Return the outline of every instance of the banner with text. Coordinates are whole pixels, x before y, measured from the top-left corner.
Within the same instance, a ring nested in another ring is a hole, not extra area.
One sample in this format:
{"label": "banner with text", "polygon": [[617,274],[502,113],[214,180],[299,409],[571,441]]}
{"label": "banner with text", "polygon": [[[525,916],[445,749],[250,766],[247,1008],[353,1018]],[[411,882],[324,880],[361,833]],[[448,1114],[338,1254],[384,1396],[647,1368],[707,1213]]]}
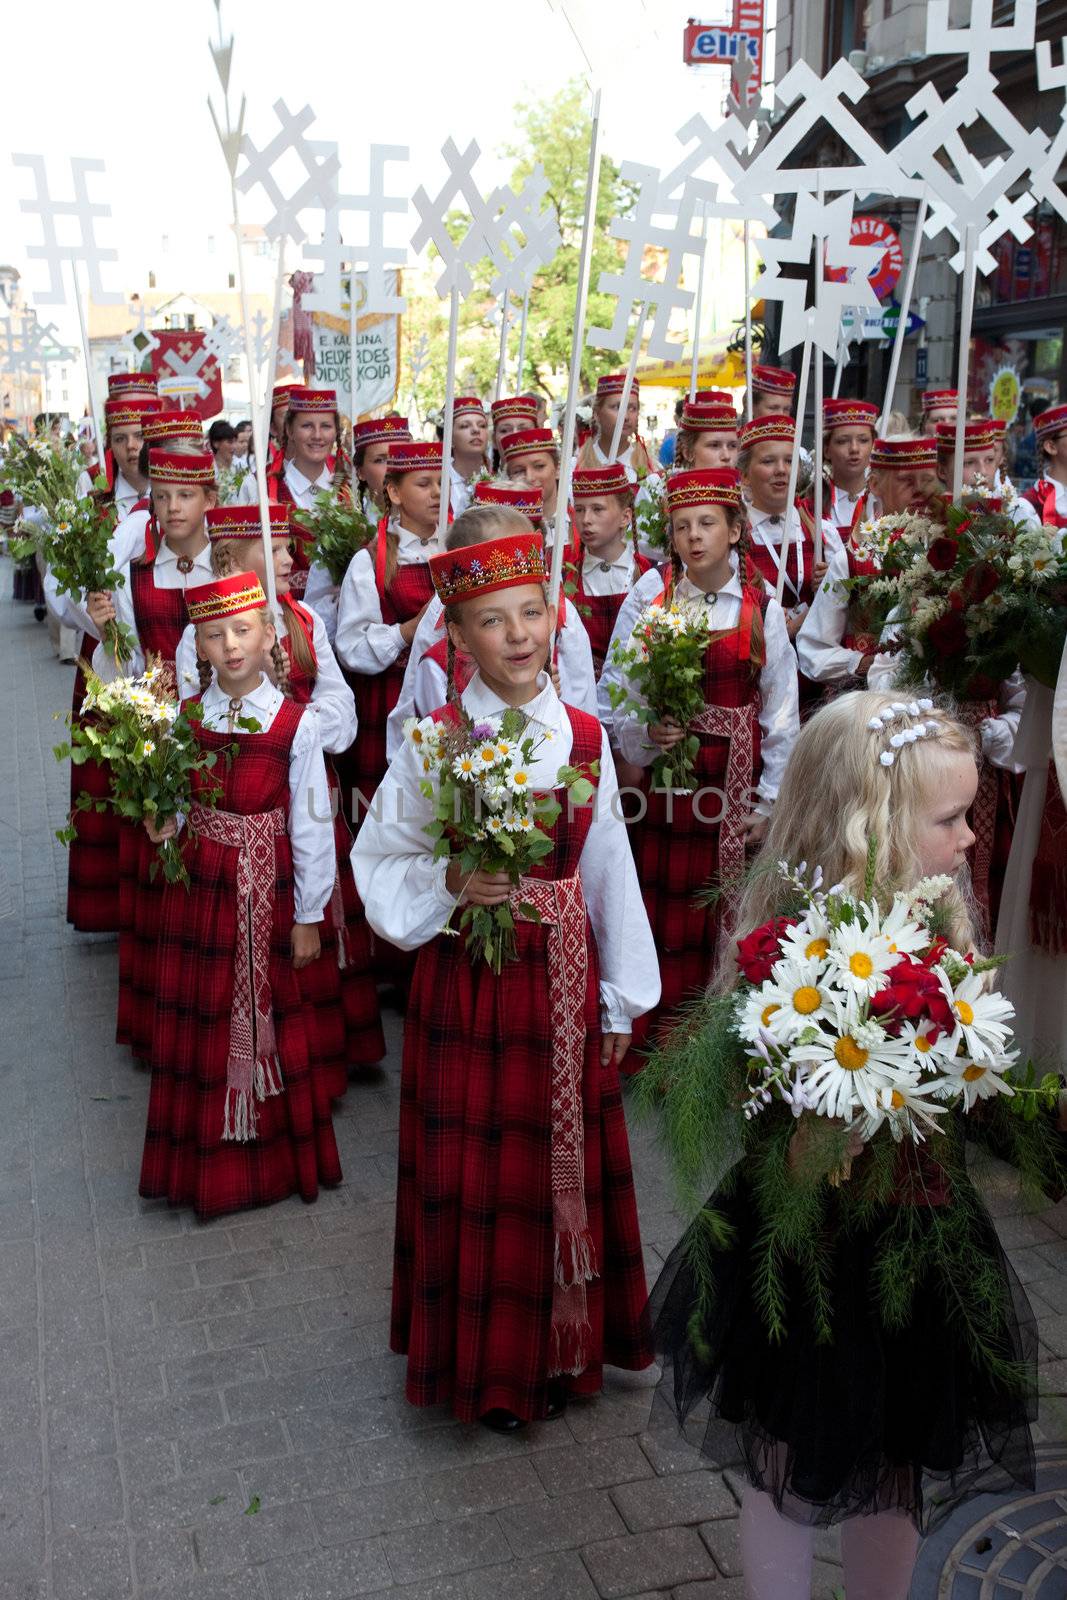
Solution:
{"label": "banner with text", "polygon": [[[323,386],[335,388],[340,406],[357,419],[392,403],[399,387],[400,316],[358,316],[359,307],[366,295],[366,274],[356,274],[357,316],[356,349],[356,394],[352,404],[349,323],[348,309],[341,317],[322,312],[312,312],[313,381]],[[399,271],[386,274],[390,294],[400,294]],[[347,279],[342,299],[347,302]]]}

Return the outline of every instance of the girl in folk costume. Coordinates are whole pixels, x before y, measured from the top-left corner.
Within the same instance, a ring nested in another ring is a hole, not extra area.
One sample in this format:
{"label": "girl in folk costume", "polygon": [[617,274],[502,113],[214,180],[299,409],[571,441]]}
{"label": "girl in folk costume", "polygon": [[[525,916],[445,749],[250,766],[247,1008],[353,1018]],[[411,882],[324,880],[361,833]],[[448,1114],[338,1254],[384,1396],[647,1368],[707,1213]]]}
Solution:
{"label": "girl in folk costume", "polygon": [[[192,1208],[205,1218],[299,1194],[306,1202],[341,1179],[327,1084],[308,1064],[315,1015],[301,996],[299,974],[320,954],[320,924],[334,887],[335,857],[326,771],[313,716],[282,695],[261,669],[277,640],[260,584],[252,574],[242,573],[204,585],[189,597],[190,617],[197,627],[197,654],[206,666],[197,741],[220,755],[209,781],[222,787],[216,804],[193,804],[187,821],[196,841],[185,857],[190,883],[167,884],[163,895],[152,1079],[139,1193]],[[159,828],[145,824],[152,839],[175,835],[179,825],[173,820]]]}
{"label": "girl in folk costume", "polygon": [[1035,434],[1042,461],[1043,474],[1021,498],[1035,509],[1039,522],[1048,526],[1067,527],[1067,405],[1048,408],[1037,416],[1034,422]]}
{"label": "girl in folk costume", "polygon": [[570,554],[571,602],[583,620],[590,639],[595,674],[599,679],[620,606],[636,582],[649,570],[651,563],[635,549],[633,527],[633,488],[620,462],[593,470],[576,470],[572,476],[572,497],[578,536]]}
{"label": "girl in folk costume", "polygon": [[[311,1046],[312,1064],[327,1074],[332,1096],[339,1097],[347,1088],[350,1067],[364,1067],[381,1060],[385,1053],[376,989],[371,974],[370,934],[356,891],[350,861],[352,837],[339,800],[337,779],[329,757],[347,751],[357,736],[354,699],[334,656],[320,618],[290,595],[289,583],[292,566],[288,506],[272,505],[270,509],[272,560],[278,604],[275,645],[265,669],[287,698],[309,710],[325,757],[331,790],[336,867],[332,897],[324,913],[320,955],[300,972],[301,995],[315,1010],[316,1031]],[[207,513],[213,571],[221,577],[250,570],[265,588],[264,556],[259,507],[230,506]],[[204,668],[196,654],[196,627],[190,623],[178,648],[177,671],[182,697],[197,693]]]}
{"label": "girl in folk costume", "polygon": [[488,452],[489,423],[482,400],[472,396],[460,396],[453,400],[452,460],[450,467],[450,504],[453,515],[458,516],[470,504],[475,482],[489,473],[490,467]]}
{"label": "girl in folk costume", "polygon": [[815,561],[812,516],[802,504],[787,507],[791,462],[795,439],[795,425],[792,416],[766,414],[740,426],[738,468],[746,502],[751,541],[750,558],[772,589],[776,586],[783,542],[787,547],[784,600],[790,637],[795,637],[816,590],[825,575],[828,560],[843,547],[839,531],[823,519],[823,556],[818,565]]}
{"label": "girl in folk costume", "polygon": [[[848,579],[878,571],[877,556],[863,547],[861,524],[853,524],[843,548],[833,556],[794,641],[801,671],[809,680],[831,687],[833,693],[864,686],[878,651],[879,640],[868,608],[848,588]],[[924,509],[927,502],[921,487],[936,469],[936,444],[934,440],[893,438],[875,442],[871,453],[870,494],[880,516]]]}
{"label": "girl in folk costume", "polygon": [[752,420],[765,416],[777,416],[791,414],[794,406],[797,380],[796,374],[790,370],[757,363],[752,367]]}
{"label": "girl in folk costume", "polygon": [[699,394],[695,400],[685,400],[675,444],[675,468],[679,470],[710,470],[735,467],[739,448],[738,419],[731,402],[704,401]]}
{"label": "girl in folk costume", "polygon": [[[67,920],[80,932],[116,932],[119,926],[118,860],[120,821],[112,811],[74,810],[77,799],[82,792],[101,802],[111,794],[107,767],[92,760],[71,769],[72,825],[77,832],[68,852]],[[114,506],[118,522],[113,548],[120,544],[122,525],[142,504],[148,481],[137,468],[142,446],[142,425],[148,416],[161,410],[161,402],[154,394],[142,392],[123,397],[116,395],[105,400],[105,468],[109,486],[98,496],[102,510]],[[86,607],[67,597],[57,597],[61,622],[83,629],[79,657],[88,657],[99,635]],[[79,719],[87,688],[80,666],[75,673],[71,716]],[[87,471],[78,483],[79,496],[92,492],[92,477]],[[45,590],[49,592],[50,575],[45,575]]]}
{"label": "girl in folk costume", "polygon": [[923,391],[920,397],[920,420],[918,430],[923,436],[935,436],[939,425],[944,424],[955,428],[958,410],[959,394],[957,389],[928,389]]}
{"label": "girl in folk costume", "polygon": [[[143,551],[123,569],[124,584],[112,593],[90,594],[86,605],[99,633],[108,619],[116,617],[129,628],[134,640],[133,658],[122,667],[124,675],[139,675],[151,662],[158,665],[172,691],[176,693],[175,658],[187,622],[186,593],[214,578],[204,517],[215,501],[214,461],[210,453],[193,454],[150,448],[148,464],[152,514]],[[152,874],[156,856],[142,829],[125,821],[120,824],[118,870],[119,892],[119,973],[116,1039],[145,1061],[151,1049],[156,981],[156,959],[163,878]],[[116,664],[100,643],[93,655],[94,670],[106,681],[117,675]]]}
{"label": "girl in folk costume", "polygon": [[[288,390],[288,406],[282,426],[282,455],[267,479],[268,498],[271,502],[311,510],[319,493],[348,488],[348,471],[341,447],[340,420],[334,389],[309,389],[295,384]],[[292,525],[295,542],[291,590],[299,598],[303,597],[311,557],[304,546],[298,519],[294,519]],[[254,504],[257,496],[255,477],[251,475],[243,481],[238,498],[241,503]]]}
{"label": "girl in folk costume", "polygon": [[386,769],[386,721],[399,695],[410,645],[433,590],[427,559],[440,549],[437,538],[442,476],[442,446],[438,441],[390,444],[385,486],[394,518],[386,531],[380,529],[373,545],[356,553],[341,584],[335,650],[355,692],[360,736],[341,769],[347,818],[357,831]]}
{"label": "girl in folk costume", "polygon": [[[412,741],[406,742],[384,781],[382,814],[368,816],[354,848],[355,874],[373,926],[388,938],[419,952],[405,1028],[391,1346],[408,1357],[406,1393],[413,1405],[449,1404],[457,1417],[506,1431],[561,1412],[569,1396],[598,1392],[605,1362],[636,1371],[650,1362],[643,1314],[641,1244],[617,1070],[629,1044],[633,1020],[658,998],[656,957],[617,808],[613,770],[604,733],[594,718],[561,702],[543,670],[555,621],[545,599],[543,545],[520,515],[498,507],[496,540],[433,557],[431,564],[455,648],[472,656],[478,668],[462,695],[435,714],[448,727],[485,724],[494,729],[511,706],[523,712],[535,744],[528,777],[538,791],[555,791],[563,809],[550,831],[555,848],[514,888],[507,875],[461,869],[458,857],[435,859],[425,828],[434,806],[422,791],[423,765]],[[514,907],[516,956],[499,971],[439,930],[458,904],[496,907]],[[560,768],[582,768],[599,787],[595,805],[570,804]]]}
{"label": "girl in folk costume", "polygon": [[77,488],[80,497],[92,492],[94,480],[102,471],[106,478],[108,495],[121,521],[147,492],[147,476],[139,464],[142,420],[148,413],[163,410],[165,403],[158,394],[156,380],[151,374],[110,374],[108,380],[108,396],[105,402],[105,449],[102,463],[92,472],[87,468],[81,475]]}
{"label": "girl in folk costume", "polygon": [[[396,414],[357,423],[353,432],[353,461],[358,480],[360,508],[369,523],[376,523],[380,535],[385,533],[389,523],[390,509],[384,482],[388,464],[388,451],[391,443],[411,442],[411,435],[406,420]],[[336,635],[339,585],[334,583],[328,569],[313,558],[307,576],[303,600],[324,622],[331,647]],[[347,501],[350,497],[350,488],[346,485],[340,489],[340,498]]]}
{"label": "girl in folk costume", "polygon": [[499,471],[504,466],[504,441],[512,434],[521,430],[535,429],[538,425],[536,401],[530,396],[514,396],[494,400],[490,406],[494,465]]}
{"label": "girl in folk costume", "polygon": [[[435,594],[424,612],[413,640],[399,697],[388,718],[386,741],[388,759],[394,759],[402,745],[404,725],[409,716],[424,717],[444,702],[448,695],[449,660],[451,656],[453,680],[461,693],[474,669],[472,660],[453,651],[446,631],[447,613]],[[558,628],[549,669],[557,693],[568,703],[596,716],[597,698],[594,664],[588,632],[574,606],[561,599]],[[541,494],[539,487],[483,481],[476,484],[473,505],[450,527],[445,546],[450,550],[495,539],[498,524],[494,509],[507,506],[526,517],[536,532],[542,531]]]}
{"label": "girl in folk costume", "polygon": [[529,428],[513,433],[506,438],[504,446],[505,467],[507,478],[541,490],[541,517],[546,546],[551,547],[556,523],[559,477],[559,449],[552,431],[546,428]]}
{"label": "girl in folk costume", "polygon": [[[579,452],[575,464],[580,471],[608,465],[625,382],[625,373],[603,374],[598,380],[596,395],[592,406],[593,432]],[[656,466],[638,431],[639,422],[640,386],[636,377],[632,383],[622,430],[617,460],[625,467],[632,482],[640,483],[657,472]]]}
{"label": "girl in folk costume", "polygon": [[876,404],[860,400],[828,398],[824,400],[822,422],[828,483],[824,498],[828,503],[829,520],[837,527],[845,541],[868,515],[868,473],[879,413]]}
{"label": "girl in folk costume", "polygon": [[275,384],[272,393],[271,414],[269,428],[267,471],[269,476],[276,476],[283,468],[286,457],[286,447],[284,437],[284,425],[289,409],[289,398],[293,389],[303,387],[302,383],[295,379],[285,379]]}
{"label": "girl in folk costume", "polygon": [[[656,756],[696,733],[697,792],[649,789],[644,814],[630,830],[637,870],[659,954],[662,988],[661,1016],[710,981],[721,926],[731,927],[748,845],[761,839],[798,726],[797,670],[782,610],[747,559],[740,485],[736,472],[726,470],[672,473],[666,490],[671,533],[671,568],[665,588],[658,573],[649,571],[633,594],[646,605],[660,598],[696,617],[706,617],[713,632],[704,657],[704,711],[685,728],[671,718],[648,725],[631,709],[621,708],[614,717],[614,738],[623,759],[647,770]],[[698,903],[709,886],[718,886],[722,893],[714,905]]]}
{"label": "girl in folk costume", "polygon": [[[995,419],[986,417],[969,420],[964,427],[964,451],[961,483],[964,490],[971,488],[990,494],[996,493],[1000,433]],[[938,470],[941,480],[951,495],[954,483],[956,424],[938,423],[936,430],[938,445]],[[1032,501],[1017,496],[1009,482],[1003,500],[1003,510],[1020,526],[1027,524],[1038,525],[1041,519]]]}
{"label": "girl in folk costume", "polygon": [[[692,1228],[676,1247],[652,1293],[651,1307],[664,1376],[656,1405],[674,1413],[714,1466],[744,1473],[740,1536],[746,1595],[753,1600],[810,1600],[815,1529],[839,1524],[848,1600],[907,1600],[919,1537],[973,1494],[1033,1488],[1034,1458],[1029,1423],[1037,1415],[1034,1317],[964,1165],[962,1131],[948,1114],[922,1145],[906,1131],[897,1145],[872,1117],[850,1119],[847,1163],[820,1136],[828,1120],[795,1105],[763,1108],[745,1153],[706,1205],[719,1228],[714,1248]],[[970,733],[945,712],[916,705],[893,708],[887,695],[858,691],[827,704],[802,730],[785,775],[765,845],[740,907],[737,944],[724,951],[715,989],[727,995],[742,974],[761,983],[760,947],[777,947],[783,918],[796,910],[776,863],[818,863],[823,881],[862,901],[876,898],[884,913],[925,880],[938,890],[937,909],[948,945],[966,953],[978,942],[957,877],[971,836],[964,819],[977,783]],[[806,1218],[822,1260],[801,1259],[792,1240],[769,1262],[766,1238],[779,1241],[786,1207]],[[776,1339],[769,1326],[770,1292],[787,1295],[785,1332]],[[985,1263],[982,1311],[961,1295],[961,1284]],[[896,1264],[908,1267],[910,1283],[891,1305],[889,1287]],[[963,1048],[961,1027],[947,1007],[942,1037]],[[868,1051],[855,1049],[857,1060],[833,1064],[840,1077],[863,1070]],[[823,991],[796,988],[797,1012]],[[818,985],[818,959],[799,963]],[[971,1065],[965,1076],[977,1085],[987,1070]]]}

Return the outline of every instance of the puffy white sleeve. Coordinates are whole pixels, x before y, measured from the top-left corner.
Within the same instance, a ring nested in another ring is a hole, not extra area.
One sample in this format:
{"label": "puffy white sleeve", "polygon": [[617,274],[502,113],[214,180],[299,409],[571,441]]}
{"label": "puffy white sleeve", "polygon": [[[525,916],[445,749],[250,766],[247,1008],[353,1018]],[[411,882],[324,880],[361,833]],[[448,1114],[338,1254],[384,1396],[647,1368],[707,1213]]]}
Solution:
{"label": "puffy white sleeve", "polygon": [[[404,723],[410,716],[422,714],[417,710],[416,682],[418,670],[424,654],[443,635],[437,625],[443,608],[434,596],[418,624],[405,666],[404,676],[398,700],[386,723],[386,755],[391,761],[402,745]],[[435,701],[429,709],[433,709],[442,701]]]}
{"label": "puffy white sleeve", "polygon": [[314,716],[322,751],[340,755],[351,746],[357,735],[357,718],[354,694],[342,674],[327,635],[326,626],[318,614],[313,613],[313,643],[317,661],[317,675],[308,711]]}
{"label": "puffy white sleeve", "polygon": [[433,816],[433,805],[419,790],[421,771],[413,745],[405,741],[376,793],[375,803],[364,818],[351,855],[356,884],[371,927],[380,936],[405,950],[414,950],[436,937],[457,901],[445,886],[448,858],[433,860],[431,842],[424,829]]}
{"label": "puffy white sleeve", "polygon": [[405,648],[400,624],[387,624],[383,622],[372,551],[364,548],[353,558],[340,588],[335,646],[338,658],[349,669],[374,676],[392,665]]}
{"label": "puffy white sleeve", "polygon": [[1036,508],[1025,498],[1017,496],[1013,500],[1008,508],[1011,517],[1017,527],[1041,525],[1041,517]]}
{"label": "puffy white sleeve", "polygon": [[1018,773],[1025,772],[1025,767],[1015,764],[1014,747],[1022,712],[1026,702],[1026,684],[1022,673],[1017,670],[999,686],[999,715],[985,719],[981,726],[982,753],[994,766]]}
{"label": "puffy white sleeve", "polygon": [[563,624],[558,634],[558,652],[557,661],[560,679],[561,699],[595,717],[598,713],[597,689],[591,647],[587,631],[577,609],[572,603],[567,603]]}
{"label": "puffy white sleeve", "polygon": [[599,780],[592,823],[580,858],[583,891],[599,954],[602,1027],[605,1032],[630,1033],[633,1019],[649,1011],[658,1003],[661,991],[657,953],[644,905],[619,800],[617,782],[607,734],[602,728]]}
{"label": "puffy white sleeve", "polygon": [[194,624],[188,623],[176,648],[175,667],[179,699],[191,698],[200,692],[199,672],[197,666],[195,632]]}
{"label": "puffy white sleeve", "polygon": [[615,642],[627,643],[641,612],[663,590],[663,578],[657,568],[653,567],[640,577],[623,601],[616,619],[597,687],[597,714],[603,726],[613,731],[614,715],[609,692],[610,685],[620,683],[622,670],[612,661]]}
{"label": "puffy white sleeve", "polygon": [[831,556],[825,578],[816,591],[811,605],[795,638],[796,653],[802,670],[810,679],[822,683],[837,681],[855,673],[862,656],[861,652],[844,648],[840,645],[847,628],[849,593],[843,582],[848,578],[848,555],[843,548]]}
{"label": "puffy white sleeve", "polygon": [[96,629],[85,608],[83,596],[60,593],[57,581],[51,569],[46,566],[43,579],[43,587],[48,609],[61,625],[86,633],[94,640],[97,636]]}
{"label": "puffy white sleeve", "polygon": [[137,676],[144,672],[146,664],[138,636],[130,586],[130,570],[127,566],[122,569],[123,583],[112,592],[112,599],[118,623],[126,625],[134,641],[132,658],[118,666],[113,655],[102,642],[98,642],[93,652],[92,668],[103,681],[110,682],[120,677]]}
{"label": "puffy white sleeve", "polygon": [[322,619],[329,642],[332,647],[336,636],[340,587],[333,582],[327,568],[315,560],[311,565],[302,602]]}
{"label": "puffy white sleeve", "polygon": [[898,668],[898,652],[893,648],[900,640],[900,630],[891,613],[882,631],[879,642],[880,648],[873,660],[869,669],[867,679],[867,688],[881,692],[890,692],[895,688]]}
{"label": "puffy white sleeve", "polygon": [[784,611],[774,598],[768,601],[764,617],[764,628],[766,660],[760,674],[761,707],[759,717],[762,738],[761,749],[761,773],[757,788],[759,802],[757,809],[765,812],[776,799],[787,761],[800,728],[797,661],[788,633]]}
{"label": "puffy white sleeve", "polygon": [[289,831],[294,867],[294,914],[296,923],[311,924],[320,921],[332,894],[336,868],[336,857],[331,802],[324,759],[313,717],[305,713],[300,720],[290,753],[289,783],[290,789]]}

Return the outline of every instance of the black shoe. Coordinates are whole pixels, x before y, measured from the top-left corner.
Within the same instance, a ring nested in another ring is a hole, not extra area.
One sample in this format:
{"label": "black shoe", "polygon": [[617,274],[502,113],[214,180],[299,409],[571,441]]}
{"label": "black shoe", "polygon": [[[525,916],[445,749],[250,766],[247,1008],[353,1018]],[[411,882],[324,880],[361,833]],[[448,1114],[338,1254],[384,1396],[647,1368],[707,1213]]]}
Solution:
{"label": "black shoe", "polygon": [[37,622],[43,622],[45,619],[47,614],[45,606],[35,605],[33,614]]}
{"label": "black shoe", "polygon": [[547,1387],[547,1405],[545,1420],[555,1420],[562,1416],[566,1410],[569,1397],[569,1393],[566,1385],[559,1381],[551,1381]]}
{"label": "black shoe", "polygon": [[513,1434],[526,1427],[526,1423],[514,1414],[502,1408],[493,1408],[478,1418],[481,1424],[492,1431],[503,1434]]}

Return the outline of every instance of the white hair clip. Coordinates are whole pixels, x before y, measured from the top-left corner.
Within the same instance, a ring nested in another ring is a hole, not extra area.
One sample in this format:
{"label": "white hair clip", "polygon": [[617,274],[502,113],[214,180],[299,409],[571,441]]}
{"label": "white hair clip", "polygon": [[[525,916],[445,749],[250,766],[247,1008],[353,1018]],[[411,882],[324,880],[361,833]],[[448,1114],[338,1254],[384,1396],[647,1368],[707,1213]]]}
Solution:
{"label": "white hair clip", "polygon": [[885,767],[889,767],[893,765],[896,759],[893,751],[883,751],[880,755],[880,762]]}
{"label": "white hair clip", "polygon": [[[938,720],[932,719],[902,727],[890,735],[886,747],[879,752],[880,765],[887,768],[893,766],[896,760],[896,752],[925,738],[936,738],[943,732],[943,726]],[[917,716],[922,712],[930,712],[935,708],[932,700],[924,698],[905,704],[896,701],[880,713],[870,718],[867,725],[869,730],[875,732],[885,732],[899,716]]]}
{"label": "white hair clip", "polygon": [[868,722],[867,726],[870,731],[882,731],[883,724],[880,716],[873,716]]}

